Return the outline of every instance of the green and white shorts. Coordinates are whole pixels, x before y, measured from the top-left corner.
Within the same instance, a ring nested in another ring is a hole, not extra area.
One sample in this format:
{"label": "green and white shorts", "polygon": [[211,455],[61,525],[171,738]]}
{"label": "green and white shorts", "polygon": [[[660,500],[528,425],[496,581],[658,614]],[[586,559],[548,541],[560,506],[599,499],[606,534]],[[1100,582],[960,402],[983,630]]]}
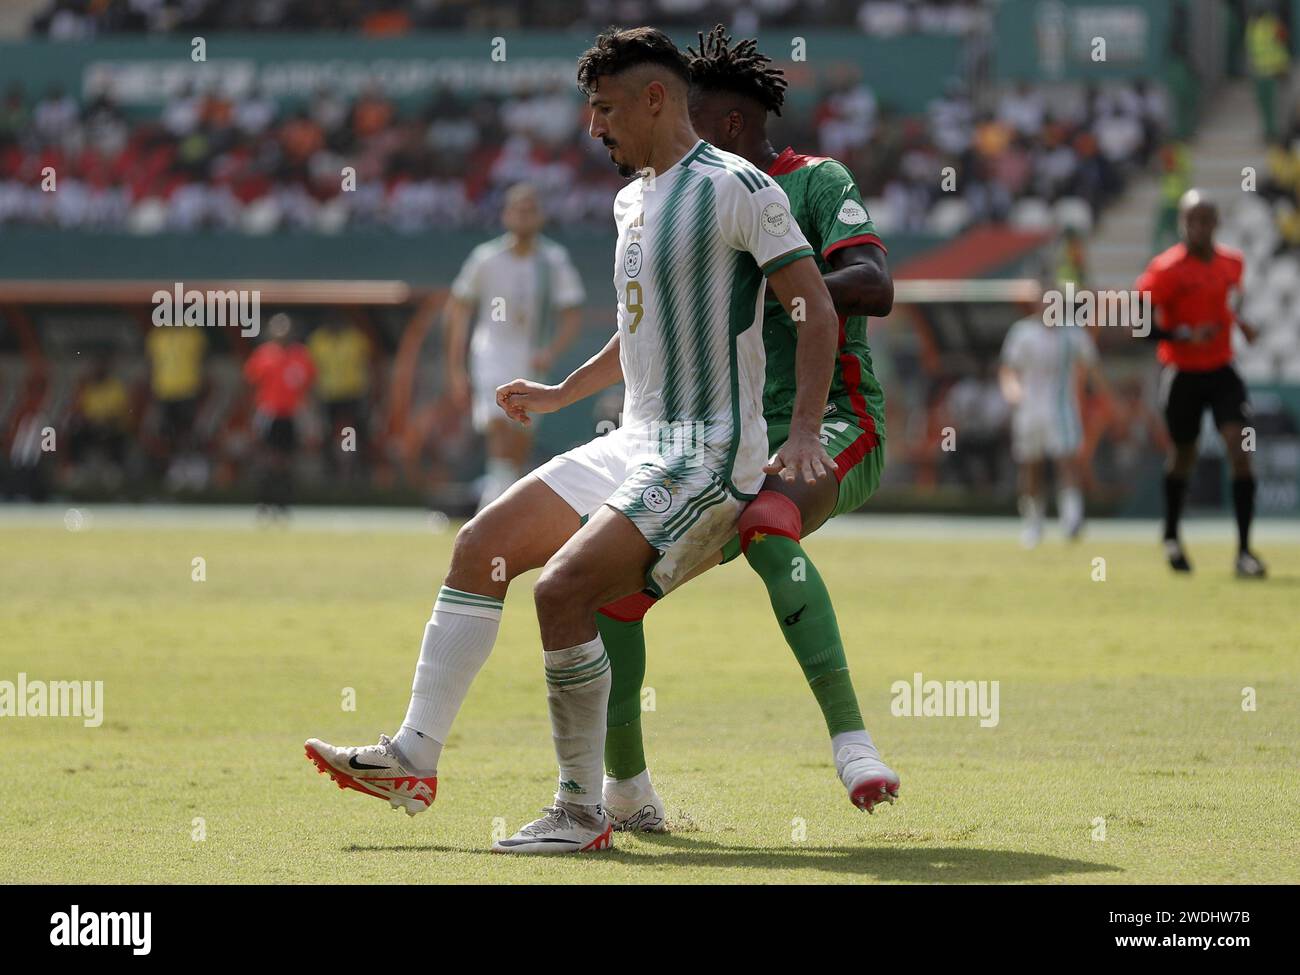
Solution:
{"label": "green and white shorts", "polygon": [[734,533],[741,513],[763,480],[762,470],[756,470],[739,486],[749,495],[735,489],[704,459],[687,455],[658,456],[644,449],[644,438],[635,438],[623,427],[551,459],[532,473],[581,515],[590,516],[604,503],[627,516],[659,555],[646,577],[646,587],[660,596],[676,587],[701,561],[715,554]]}

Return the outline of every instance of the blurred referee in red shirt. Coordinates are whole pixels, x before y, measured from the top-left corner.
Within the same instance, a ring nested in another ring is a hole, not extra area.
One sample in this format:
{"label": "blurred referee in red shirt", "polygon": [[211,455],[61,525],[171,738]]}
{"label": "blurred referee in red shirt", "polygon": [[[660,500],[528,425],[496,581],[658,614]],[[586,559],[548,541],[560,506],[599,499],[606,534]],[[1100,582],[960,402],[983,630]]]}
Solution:
{"label": "blurred referee in red shirt", "polygon": [[1243,447],[1243,430],[1250,414],[1245,385],[1232,364],[1231,332],[1235,321],[1250,344],[1257,340],[1258,330],[1235,314],[1229,299],[1240,287],[1244,266],[1241,253],[1213,242],[1218,223],[1218,206],[1204,193],[1193,188],[1181,198],[1178,211],[1183,240],[1154,258],[1135,285],[1138,292],[1149,292],[1156,319],[1151,325],[1151,337],[1158,340],[1158,359],[1165,367],[1162,383],[1165,416],[1173,446],[1164,482],[1165,517],[1164,544],[1168,562],[1175,571],[1188,572],[1192,569],[1179,539],[1178,528],[1189,479],[1195,462],[1198,435],[1204,410],[1210,409],[1225,446],[1232,471],[1232,490],[1239,545],[1235,566],[1238,577],[1261,578],[1267,573],[1263,564],[1248,548],[1256,487],[1249,454]]}
{"label": "blurred referee in red shirt", "polygon": [[266,459],[258,497],[260,509],[273,514],[285,514],[292,495],[292,463],[297,444],[295,418],[315,378],[315,366],[308,350],[303,344],[291,341],[292,323],[286,314],[276,313],[268,324],[268,340],[256,349],[245,363],[244,376],[254,388],[256,411],[253,427],[264,442]]}

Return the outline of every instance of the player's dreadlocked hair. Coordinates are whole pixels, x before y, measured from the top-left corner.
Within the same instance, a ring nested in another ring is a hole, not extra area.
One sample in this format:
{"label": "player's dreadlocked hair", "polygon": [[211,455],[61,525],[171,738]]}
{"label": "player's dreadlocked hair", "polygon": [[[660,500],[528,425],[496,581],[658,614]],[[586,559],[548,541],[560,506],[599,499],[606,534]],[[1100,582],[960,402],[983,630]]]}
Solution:
{"label": "player's dreadlocked hair", "polygon": [[667,35],[653,27],[619,29],[611,27],[597,37],[595,45],[586,51],[579,59],[577,73],[578,87],[583,94],[590,95],[599,78],[616,74],[640,64],[655,64],[665,67],[684,82],[690,83],[690,75],[686,58]]}
{"label": "player's dreadlocked hair", "polygon": [[700,47],[698,52],[691,47],[687,48],[692,85],[704,90],[728,91],[754,99],[768,111],[781,115],[787,82],[781,69],[770,67],[771,58],[759,52],[756,39],[743,39],[730,46],[731,39],[723,25],[717,25],[707,36],[699,32]]}

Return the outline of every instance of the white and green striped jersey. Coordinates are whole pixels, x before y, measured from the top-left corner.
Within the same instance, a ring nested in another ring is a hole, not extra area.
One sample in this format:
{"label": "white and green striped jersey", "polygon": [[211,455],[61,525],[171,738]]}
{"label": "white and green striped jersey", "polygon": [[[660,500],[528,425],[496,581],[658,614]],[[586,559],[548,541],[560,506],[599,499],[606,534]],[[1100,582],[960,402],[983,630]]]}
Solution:
{"label": "white and green striped jersey", "polygon": [[793,217],[784,190],[746,160],[701,141],[667,172],[636,179],[616,195],[614,211],[618,234],[614,268],[622,365],[626,388],[622,423],[676,454],[685,446],[739,495],[753,494],[761,483],[768,450],[762,407],[765,366],[762,324],[765,275],[813,252]]}
{"label": "white and green striped jersey", "polygon": [[556,311],[584,304],[585,296],[581,279],[564,246],[543,236],[536,236],[532,252],[524,257],[513,252],[514,236],[508,233],[478,245],[471,252],[451,286],[452,296],[477,308],[470,347],[479,355],[501,357],[507,360],[526,359],[533,350],[549,341]]}
{"label": "white and green striped jersey", "polygon": [[1096,347],[1083,328],[1070,324],[1047,326],[1040,316],[1030,316],[1014,323],[1005,337],[1000,360],[1017,372],[1022,390],[1022,399],[1015,413],[1036,422],[1051,419],[1067,437],[1077,437],[1082,431],[1078,410],[1080,366],[1097,362]]}

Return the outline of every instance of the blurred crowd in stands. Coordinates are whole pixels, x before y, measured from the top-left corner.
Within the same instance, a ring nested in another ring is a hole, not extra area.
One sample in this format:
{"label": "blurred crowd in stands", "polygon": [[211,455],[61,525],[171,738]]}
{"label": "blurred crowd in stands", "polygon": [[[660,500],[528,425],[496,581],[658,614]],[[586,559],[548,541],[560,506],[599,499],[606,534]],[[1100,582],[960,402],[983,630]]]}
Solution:
{"label": "blurred crowd in stands", "polygon": [[81,40],[108,33],[162,33],[210,30],[351,31],[373,36],[394,36],[417,30],[540,28],[545,29],[601,29],[613,22],[644,21],[669,28],[727,21],[739,32],[796,24],[806,28],[852,26],[883,36],[916,31],[963,34],[972,29],[991,5],[984,0],[52,0],[33,22],[32,33],[58,40]]}
{"label": "blurred crowd in stands", "polygon": [[[607,226],[611,196],[622,184],[599,143],[585,136],[586,106],[573,90],[559,84],[500,97],[437,90],[418,109],[404,110],[375,86],[349,100],[326,86],[300,107],[286,107],[255,89],[244,98],[187,87],[153,118],[128,116],[106,96],[84,102],[58,87],[34,94],[16,83],[0,96],[0,224],[156,232],[224,229],[256,234],[298,228],[325,233],[380,226],[407,233],[435,228],[494,227],[504,187],[523,180],[539,186],[553,223]],[[1164,133],[1166,110],[1163,92],[1142,82],[1088,89],[1057,105],[1029,86],[1007,91],[987,110],[980,110],[956,83],[922,117],[902,116],[883,106],[852,68],[826,78],[811,112],[791,112],[773,125],[779,142],[842,159],[855,173],[881,232],[927,230],[947,234],[981,222],[1013,219],[1018,202],[1071,200],[1086,225],[1120,190],[1131,171],[1150,164]],[[58,180],[55,194],[43,178],[52,171]]]}

